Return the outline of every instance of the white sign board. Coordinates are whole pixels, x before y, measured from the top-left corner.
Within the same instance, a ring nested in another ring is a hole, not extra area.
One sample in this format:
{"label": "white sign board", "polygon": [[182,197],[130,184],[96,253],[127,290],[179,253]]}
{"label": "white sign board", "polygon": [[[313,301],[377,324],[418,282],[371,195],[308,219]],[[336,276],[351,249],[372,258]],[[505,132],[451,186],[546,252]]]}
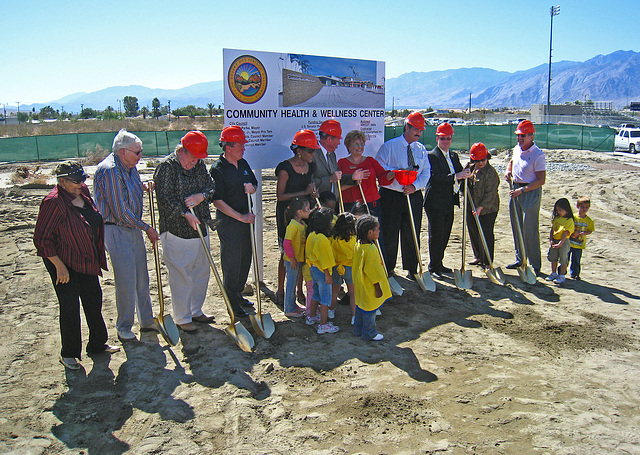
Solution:
{"label": "white sign board", "polygon": [[[335,119],[342,124],[343,137],[351,130],[361,130],[368,136],[364,154],[374,156],[384,141],[384,113],[385,67],[384,62],[377,61],[229,49],[223,49],[223,62],[225,70],[224,95],[225,126],[236,125],[243,127],[248,141],[244,157],[254,169],[275,168],[279,162],[291,157],[292,153],[289,147],[295,133],[303,128],[317,132],[322,122],[328,119]],[[346,156],[347,151],[343,143],[336,151],[338,158]]]}

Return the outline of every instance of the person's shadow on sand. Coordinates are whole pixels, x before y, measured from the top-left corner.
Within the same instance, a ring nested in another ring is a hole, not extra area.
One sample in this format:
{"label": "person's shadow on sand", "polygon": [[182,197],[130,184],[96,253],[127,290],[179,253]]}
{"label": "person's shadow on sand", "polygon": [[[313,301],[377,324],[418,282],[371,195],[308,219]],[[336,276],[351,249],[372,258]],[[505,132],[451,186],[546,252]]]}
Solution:
{"label": "person's shadow on sand", "polygon": [[[185,422],[194,418],[193,410],[187,403],[172,396],[174,390],[182,382],[188,382],[192,380],[181,367],[171,370],[166,369],[166,358],[161,347],[135,341],[131,341],[123,344],[127,359],[120,367],[116,378],[110,367],[111,356],[107,354],[93,355],[93,366],[89,374],[85,376],[84,368],[77,371],[66,370],[66,377],[69,391],[61,396],[53,406],[53,413],[62,423],[52,427],[52,433],[69,448],[88,448],[89,454],[121,454],[131,449],[130,445],[117,438],[114,433],[120,430],[132,416],[134,408],[150,413],[158,413],[163,420]],[[109,435],[105,437],[92,437],[92,435]],[[155,392],[149,395],[150,387]]]}

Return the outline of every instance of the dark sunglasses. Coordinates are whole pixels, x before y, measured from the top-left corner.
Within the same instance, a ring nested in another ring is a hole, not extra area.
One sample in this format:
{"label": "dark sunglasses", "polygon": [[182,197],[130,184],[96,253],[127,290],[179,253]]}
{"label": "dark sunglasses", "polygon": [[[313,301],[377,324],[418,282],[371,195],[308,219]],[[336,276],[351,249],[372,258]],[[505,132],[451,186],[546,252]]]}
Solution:
{"label": "dark sunglasses", "polygon": [[82,177],[81,179],[74,179],[66,177],[63,179],[65,180],[75,184],[80,184],[85,182],[86,181],[86,177]]}

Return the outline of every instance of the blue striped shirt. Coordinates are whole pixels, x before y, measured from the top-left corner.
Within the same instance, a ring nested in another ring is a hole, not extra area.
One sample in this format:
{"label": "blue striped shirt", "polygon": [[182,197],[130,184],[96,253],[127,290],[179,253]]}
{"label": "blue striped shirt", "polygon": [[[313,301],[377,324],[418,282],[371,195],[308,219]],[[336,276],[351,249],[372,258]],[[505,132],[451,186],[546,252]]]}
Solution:
{"label": "blue striped shirt", "polygon": [[144,192],[140,176],[136,168],[129,169],[123,165],[115,154],[111,152],[98,166],[94,178],[94,196],[96,204],[106,223],[113,223],[123,227],[136,228],[146,231],[150,226],[141,219],[143,208],[143,196]]}

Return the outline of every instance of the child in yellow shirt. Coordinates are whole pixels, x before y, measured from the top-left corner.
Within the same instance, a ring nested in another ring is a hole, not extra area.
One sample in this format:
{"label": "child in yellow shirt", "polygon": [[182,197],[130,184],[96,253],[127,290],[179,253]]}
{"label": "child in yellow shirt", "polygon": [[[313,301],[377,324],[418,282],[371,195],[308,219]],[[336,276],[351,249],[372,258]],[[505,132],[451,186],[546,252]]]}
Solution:
{"label": "child in yellow shirt", "polygon": [[[565,276],[569,258],[570,244],[569,238],[575,229],[573,214],[570,203],[567,198],[560,198],[554,205],[552,216],[552,227],[550,233],[550,248],[548,254],[548,260],[551,262],[552,272],[546,279],[557,284],[563,284],[566,280]],[[558,269],[558,263],[560,263],[560,267]]]}
{"label": "child in yellow shirt", "polygon": [[286,274],[285,296],[284,303],[284,311],[286,316],[296,318],[304,316],[306,312],[297,306],[296,301],[296,288],[302,265],[305,261],[306,227],[304,220],[308,219],[310,212],[310,204],[308,198],[295,198],[290,202],[285,215],[285,220],[289,221],[283,241],[284,259]]}
{"label": "child in yellow shirt", "polygon": [[[307,325],[312,325],[320,321],[317,332],[319,334],[339,332],[339,327],[327,321],[329,308],[331,304],[332,294],[332,279],[331,272],[335,264],[330,238],[333,214],[329,208],[316,208],[311,212],[307,231],[306,252],[306,260],[310,267],[310,271],[313,283],[313,296],[306,321]],[[319,320],[315,315],[319,304],[320,316]]]}
{"label": "child in yellow shirt", "polygon": [[332,303],[328,313],[329,320],[335,318],[335,309],[338,293],[343,282],[346,284],[350,299],[352,322],[355,315],[355,300],[352,276],[352,267],[354,250],[356,243],[356,219],[354,215],[350,213],[342,213],[338,217],[334,225],[332,233],[332,247],[336,265],[333,269],[332,278],[333,283],[332,288]]}
{"label": "child in yellow shirt", "polygon": [[380,234],[380,228],[377,219],[370,215],[364,215],[358,219],[356,226],[357,241],[354,253],[352,269],[356,304],[354,327],[354,335],[359,336],[364,340],[380,341],[385,337],[378,332],[375,319],[377,310],[385,301],[391,297],[391,292],[378,248],[374,243]]}

